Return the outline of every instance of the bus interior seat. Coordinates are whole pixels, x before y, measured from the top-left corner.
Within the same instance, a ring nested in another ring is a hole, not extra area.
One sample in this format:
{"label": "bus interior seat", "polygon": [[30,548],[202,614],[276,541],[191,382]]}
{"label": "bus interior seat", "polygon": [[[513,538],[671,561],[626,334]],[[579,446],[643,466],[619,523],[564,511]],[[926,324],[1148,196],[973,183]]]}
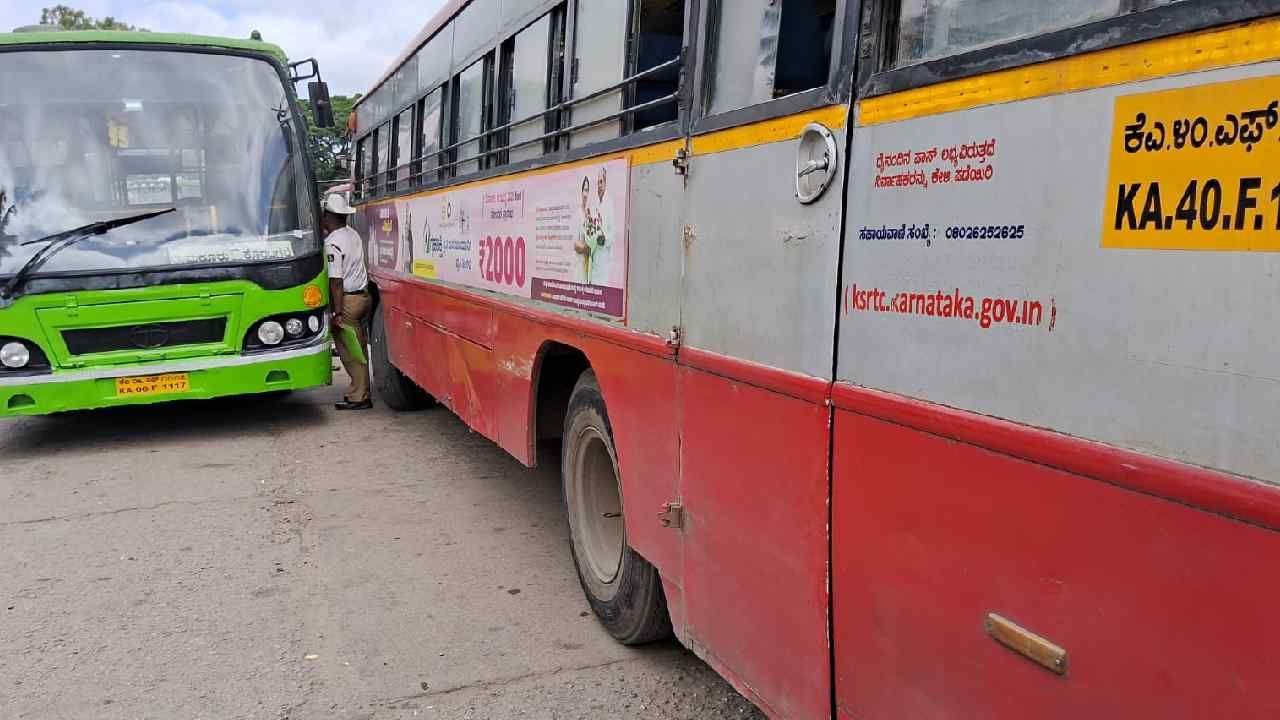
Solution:
{"label": "bus interior seat", "polygon": [[[638,32],[635,38],[635,72],[642,72],[678,57],[682,49],[685,20],[684,11],[685,0],[643,0],[639,8]],[[672,67],[636,82],[631,97],[631,106],[640,105],[675,93],[679,89],[680,68]],[[633,119],[634,129],[651,127],[676,120],[678,116],[678,108],[675,101],[635,113]]]}
{"label": "bus interior seat", "polygon": [[787,0],[783,8],[779,32],[777,60],[775,70],[774,97],[780,97],[827,85],[831,63],[836,0]]}
{"label": "bus interior seat", "polygon": [[[682,37],[652,33],[640,35],[639,42],[640,56],[637,65],[639,71],[649,69],[675,58],[681,50]],[[634,91],[634,105],[640,105],[675,93],[679,86],[680,69],[673,66],[637,82]],[[635,128],[650,127],[675,120],[678,112],[677,104],[673,102],[635,113]]]}

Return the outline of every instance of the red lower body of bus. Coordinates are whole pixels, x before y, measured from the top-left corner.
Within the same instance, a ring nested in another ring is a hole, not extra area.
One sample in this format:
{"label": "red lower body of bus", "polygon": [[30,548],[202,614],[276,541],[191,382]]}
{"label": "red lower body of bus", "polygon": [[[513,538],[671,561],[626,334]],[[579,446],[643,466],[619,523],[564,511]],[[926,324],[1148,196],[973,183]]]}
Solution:
{"label": "red lower body of bus", "polygon": [[[1280,596],[1280,490],[1265,485],[1104,445],[881,392],[789,373],[690,348],[674,348],[661,338],[508,303],[465,291],[390,276],[377,278],[394,364],[476,429],[527,465],[535,463],[540,397],[547,398],[548,361],[567,352],[585,358],[600,380],[614,433],[624,491],[629,543],[661,571],[677,635],[772,716],[792,718],[1131,718],[1280,717],[1277,600]],[[1052,672],[992,640],[983,624],[995,612],[1067,651],[1065,673]],[[663,504],[675,499],[686,508],[683,530],[665,529],[656,518]]]}

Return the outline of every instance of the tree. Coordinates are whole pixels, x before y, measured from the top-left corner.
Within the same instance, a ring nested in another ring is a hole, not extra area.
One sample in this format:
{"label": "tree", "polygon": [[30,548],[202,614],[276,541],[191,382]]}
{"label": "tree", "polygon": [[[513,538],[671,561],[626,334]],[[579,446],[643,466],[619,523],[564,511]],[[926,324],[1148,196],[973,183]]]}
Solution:
{"label": "tree", "polygon": [[336,126],[328,129],[316,126],[310,103],[305,100],[301,101],[303,114],[308,126],[308,150],[317,180],[321,182],[347,179],[349,172],[338,167],[338,155],[349,155],[351,140],[347,128],[348,118],[361,95],[357,94],[351,97],[339,95],[331,96],[331,102]]}
{"label": "tree", "polygon": [[88,15],[82,10],[75,9],[65,5],[60,4],[53,7],[43,8],[41,12],[40,24],[57,26],[65,30],[107,30],[147,32],[146,28],[140,28],[120,21],[111,16],[98,19]]}

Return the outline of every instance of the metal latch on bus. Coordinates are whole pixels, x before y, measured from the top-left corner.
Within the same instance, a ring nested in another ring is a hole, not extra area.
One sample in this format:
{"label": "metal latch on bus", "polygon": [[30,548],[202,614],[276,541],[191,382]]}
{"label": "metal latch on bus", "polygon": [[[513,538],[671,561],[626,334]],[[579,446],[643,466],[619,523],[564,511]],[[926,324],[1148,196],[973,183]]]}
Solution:
{"label": "metal latch on bus", "polygon": [[689,154],[687,148],[680,148],[676,151],[675,158],[671,161],[677,175],[683,176],[687,176],[689,171]]}
{"label": "metal latch on bus", "polygon": [[680,529],[684,527],[683,516],[683,507],[681,503],[669,502],[663,505],[662,510],[658,515],[659,521],[663,527],[671,529]]}

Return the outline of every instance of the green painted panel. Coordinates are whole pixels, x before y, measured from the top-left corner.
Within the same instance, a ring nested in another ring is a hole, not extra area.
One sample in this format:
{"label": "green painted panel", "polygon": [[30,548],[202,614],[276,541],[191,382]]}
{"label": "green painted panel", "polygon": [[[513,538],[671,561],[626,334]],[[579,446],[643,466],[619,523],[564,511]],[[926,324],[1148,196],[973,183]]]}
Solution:
{"label": "green painted panel", "polygon": [[[34,377],[31,384],[18,386],[0,386],[0,418],[23,415],[38,415],[75,410],[95,409],[127,405],[143,405],[180,400],[205,399],[302,389],[330,384],[332,377],[331,355],[326,344],[318,353],[308,356],[279,360],[263,354],[261,362],[239,366],[205,368],[188,372],[190,391],[173,394],[120,397],[116,395],[114,377],[94,378],[69,382],[40,382]],[[146,366],[131,366],[120,370],[120,377],[144,375],[148,372]]]}
{"label": "green painted panel", "polygon": [[[118,376],[148,374],[148,367],[202,358],[215,365],[220,359],[239,360],[243,339],[251,326],[265,317],[309,310],[303,298],[306,287],[315,286],[324,308],[328,302],[327,276],[323,272],[307,284],[281,290],[266,290],[246,280],[169,285],[134,289],[66,292],[24,296],[8,308],[0,309],[0,335],[20,338],[39,345],[55,367],[51,376],[36,376],[16,386],[0,385],[0,414],[35,414],[80,408],[92,408],[134,402],[157,402],[158,398],[119,400],[93,382],[48,382],[49,377],[62,380],[87,370],[118,368]],[[70,356],[59,334],[62,329],[101,327],[225,316],[227,328],[223,343],[162,349]],[[211,380],[193,389],[182,397],[196,398],[300,388],[329,383],[329,353],[322,353],[309,363],[288,360],[290,382],[278,388],[249,365],[201,372]],[[36,401],[34,407],[8,407],[15,396],[26,393]],[[263,363],[277,362],[264,355]]]}
{"label": "green painted panel", "polygon": [[254,52],[269,56],[282,64],[287,63],[287,56],[281,48],[271,43],[242,39],[174,33],[107,31],[64,31],[56,32],[0,33],[0,47],[30,45],[104,43],[161,45],[172,46],[178,49],[184,46],[189,47],[215,48]]}

